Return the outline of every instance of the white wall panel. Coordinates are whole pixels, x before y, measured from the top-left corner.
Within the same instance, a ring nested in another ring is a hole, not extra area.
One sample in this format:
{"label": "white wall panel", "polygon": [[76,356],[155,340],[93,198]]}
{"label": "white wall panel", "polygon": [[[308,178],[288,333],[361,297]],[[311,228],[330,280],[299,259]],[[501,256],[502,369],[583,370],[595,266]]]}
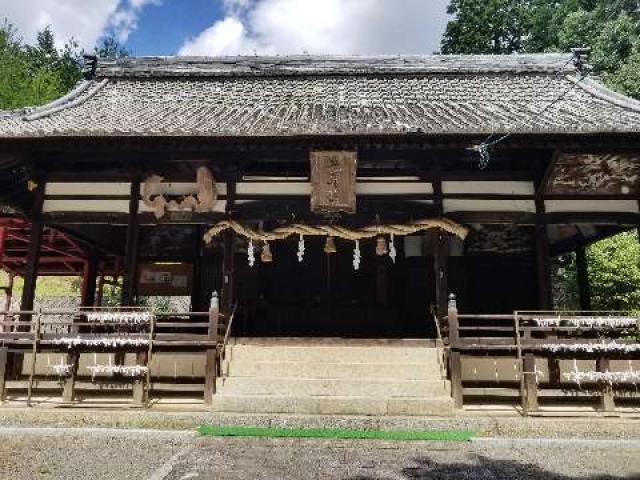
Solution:
{"label": "white wall panel", "polygon": [[583,200],[545,200],[546,213],[570,212],[626,212],[639,213],[639,206],[637,200]]}
{"label": "white wall panel", "polygon": [[54,182],[50,183],[46,183],[45,190],[45,195],[102,195],[106,196],[115,195],[130,195],[130,183],[83,182],[72,183]]}
{"label": "white wall panel", "polygon": [[47,213],[56,212],[94,212],[117,213],[128,213],[129,209],[129,200],[54,200],[48,199],[44,201],[43,212]]}
{"label": "white wall panel", "polygon": [[533,182],[520,181],[445,181],[442,184],[443,194],[455,194],[459,193],[486,194],[534,195],[535,191]]}
{"label": "white wall panel", "polygon": [[520,212],[535,213],[535,204],[534,200],[492,200],[470,199],[445,199],[443,201],[443,208],[445,213],[450,212],[467,211],[472,212],[476,211],[481,212],[489,212],[493,211],[500,212]]}
{"label": "white wall panel", "polygon": [[423,194],[428,195],[433,193],[433,188],[431,183],[425,182],[377,182],[358,182],[356,185],[356,193],[359,195],[385,195],[408,194]]}

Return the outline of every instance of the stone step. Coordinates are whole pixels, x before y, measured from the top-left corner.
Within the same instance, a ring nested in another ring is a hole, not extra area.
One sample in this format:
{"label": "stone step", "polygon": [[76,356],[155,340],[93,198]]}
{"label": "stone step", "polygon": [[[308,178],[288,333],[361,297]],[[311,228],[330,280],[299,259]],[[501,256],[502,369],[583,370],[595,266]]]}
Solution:
{"label": "stone step", "polygon": [[305,396],[245,395],[216,395],[212,407],[214,411],[233,413],[273,413],[306,414],[368,415],[423,416],[444,416],[451,415],[454,411],[452,400],[447,397],[415,398],[408,397],[402,398],[342,397],[338,396],[322,397]]}
{"label": "stone step", "polygon": [[231,345],[226,347],[225,358],[233,362],[313,362],[342,363],[384,363],[388,364],[401,363],[426,363],[437,362],[439,349],[426,347],[366,346],[323,345],[295,346],[286,345],[282,346],[250,345]]}
{"label": "stone step", "polygon": [[222,371],[224,376],[239,377],[257,377],[302,378],[369,379],[392,378],[398,380],[438,380],[442,377],[440,367],[437,362],[419,363],[348,363],[304,362],[258,362],[236,361],[231,362],[227,359],[223,362]]}
{"label": "stone step", "polygon": [[445,396],[450,391],[447,381],[420,381],[416,380],[400,381],[393,379],[368,380],[352,379],[281,378],[267,377],[227,377],[217,379],[217,390],[223,395],[267,395],[364,397],[392,398],[399,397],[422,397]]}

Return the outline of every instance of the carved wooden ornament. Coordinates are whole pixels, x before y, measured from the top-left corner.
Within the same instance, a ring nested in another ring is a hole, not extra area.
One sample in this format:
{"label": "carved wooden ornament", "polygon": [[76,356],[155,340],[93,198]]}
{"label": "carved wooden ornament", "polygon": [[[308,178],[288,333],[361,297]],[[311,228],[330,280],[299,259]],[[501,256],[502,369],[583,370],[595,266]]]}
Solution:
{"label": "carved wooden ornament", "polygon": [[152,175],[144,180],[142,191],[142,199],[144,204],[153,210],[155,216],[158,220],[163,217],[167,211],[171,212],[188,211],[204,212],[213,211],[217,198],[216,183],[209,169],[205,167],[200,167],[197,171],[197,176],[196,183],[197,191],[196,195],[189,195],[181,200],[167,200],[162,191],[162,185],[163,177],[156,175]]}
{"label": "carved wooden ornament", "polygon": [[315,213],[356,213],[356,183],[357,153],[353,151],[311,151],[310,155],[311,187],[311,211]]}

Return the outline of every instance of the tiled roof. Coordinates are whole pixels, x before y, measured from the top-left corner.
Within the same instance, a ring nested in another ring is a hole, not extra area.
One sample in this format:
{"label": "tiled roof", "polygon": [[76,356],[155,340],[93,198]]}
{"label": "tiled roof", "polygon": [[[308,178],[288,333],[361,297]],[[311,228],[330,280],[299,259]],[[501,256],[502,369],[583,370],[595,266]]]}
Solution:
{"label": "tiled roof", "polygon": [[497,132],[530,133],[587,133],[640,132],[640,103],[612,92],[589,78],[579,81],[569,55],[546,54],[541,55],[479,56],[333,57],[305,57],[135,58],[119,60],[97,60],[93,78],[81,82],[68,95],[43,107],[0,114],[0,138],[23,137],[99,136],[262,136],[442,134],[487,134]]}

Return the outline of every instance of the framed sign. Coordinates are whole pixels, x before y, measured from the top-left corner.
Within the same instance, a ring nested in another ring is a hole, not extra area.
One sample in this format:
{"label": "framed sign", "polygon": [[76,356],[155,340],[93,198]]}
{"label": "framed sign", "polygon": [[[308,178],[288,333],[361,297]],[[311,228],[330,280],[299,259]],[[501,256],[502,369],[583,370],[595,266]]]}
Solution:
{"label": "framed sign", "polygon": [[139,266],[138,289],[138,294],[144,296],[189,296],[191,292],[193,269],[191,264],[183,263],[144,263]]}
{"label": "framed sign", "polygon": [[357,153],[353,151],[311,151],[310,155],[311,187],[311,211],[315,213],[356,213],[356,183]]}

